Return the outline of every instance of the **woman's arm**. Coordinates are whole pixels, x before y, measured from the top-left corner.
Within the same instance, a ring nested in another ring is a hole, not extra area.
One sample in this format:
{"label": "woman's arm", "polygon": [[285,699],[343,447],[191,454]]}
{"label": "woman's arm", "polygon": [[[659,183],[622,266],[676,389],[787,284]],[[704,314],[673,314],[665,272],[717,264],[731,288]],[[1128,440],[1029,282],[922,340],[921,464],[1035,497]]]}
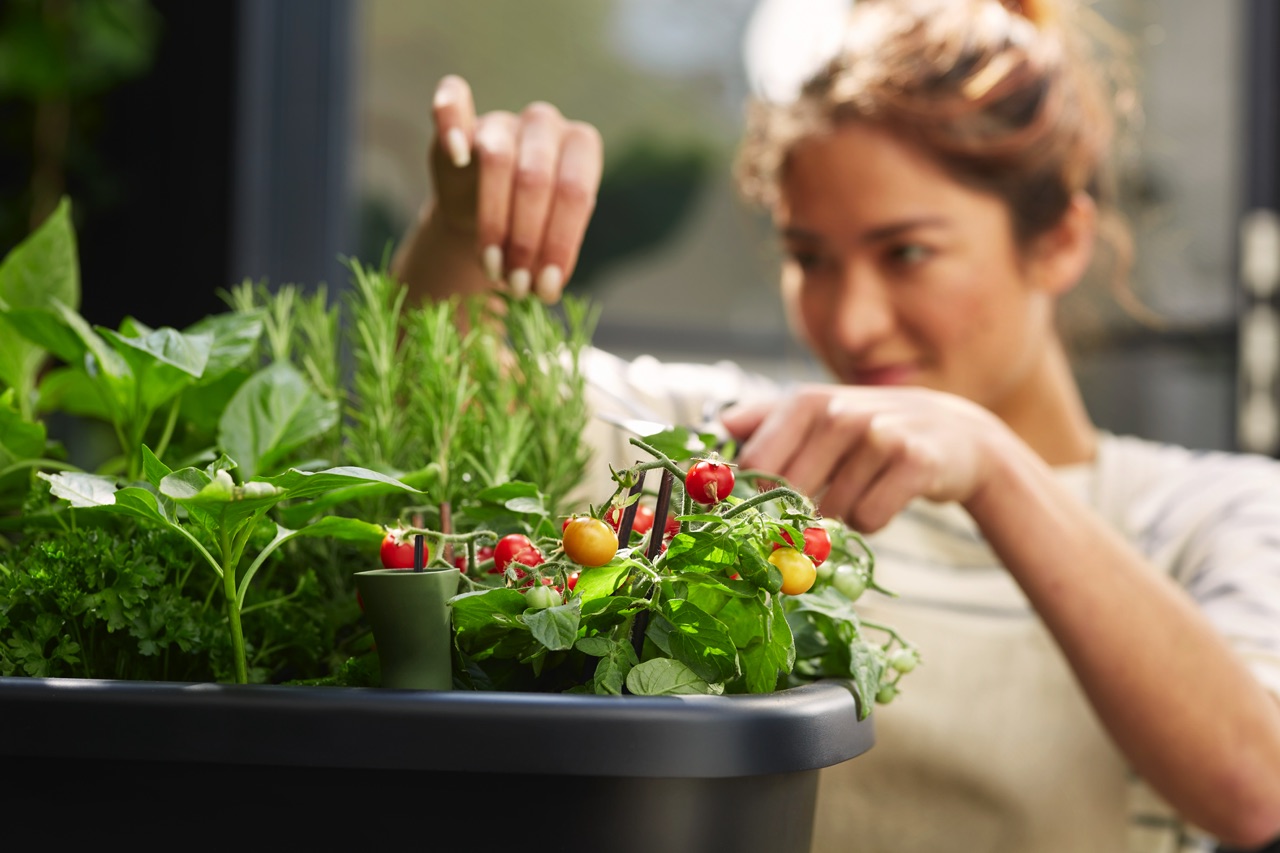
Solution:
{"label": "woman's arm", "polygon": [[1049,466],[1002,422],[985,410],[958,397],[918,388],[881,389],[844,386],[809,386],[784,402],[731,409],[721,416],[732,433],[745,439],[738,460],[744,466],[777,473],[800,490],[817,497],[821,511],[866,532],[877,531],[916,497],[963,504],[1060,645],[1103,725],[1137,772],[1189,820],[1229,843],[1256,847],[1280,834],[1280,708],[1183,590],[1148,562],[1089,508],[1060,485]]}
{"label": "woman's arm", "polygon": [[1185,817],[1228,843],[1256,847],[1280,836],[1280,707],[1181,588],[1149,563],[1089,508],[1066,492],[1046,466],[1020,443],[1002,442],[989,481],[964,504],[999,557],[1014,576],[1062,649],[1105,727],[1135,769]]}

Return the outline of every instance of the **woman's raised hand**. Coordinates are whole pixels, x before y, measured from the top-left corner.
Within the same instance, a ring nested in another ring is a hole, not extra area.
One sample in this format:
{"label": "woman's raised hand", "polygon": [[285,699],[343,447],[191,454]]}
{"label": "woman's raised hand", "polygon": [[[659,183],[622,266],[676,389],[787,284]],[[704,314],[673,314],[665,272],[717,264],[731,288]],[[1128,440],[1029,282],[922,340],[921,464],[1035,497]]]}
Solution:
{"label": "woman's raised hand", "polygon": [[463,242],[489,280],[504,283],[519,298],[532,292],[548,303],[557,301],[574,269],[601,181],[603,154],[601,136],[593,125],[566,119],[556,107],[544,102],[532,102],[519,113],[495,111],[477,115],[470,86],[463,78],[451,74],[441,79],[432,102],[436,129],[428,159],[436,195],[430,223],[447,242]]}
{"label": "woman's raised hand", "polygon": [[942,502],[969,502],[991,481],[999,461],[1026,455],[1012,450],[1022,443],[992,413],[960,397],[921,388],[879,388],[808,384],[777,401],[731,407],[720,415],[728,431],[743,442],[737,460],[741,466],[777,475],[799,491],[814,498],[824,515],[841,519],[860,531],[873,532],[884,526],[915,497]]}

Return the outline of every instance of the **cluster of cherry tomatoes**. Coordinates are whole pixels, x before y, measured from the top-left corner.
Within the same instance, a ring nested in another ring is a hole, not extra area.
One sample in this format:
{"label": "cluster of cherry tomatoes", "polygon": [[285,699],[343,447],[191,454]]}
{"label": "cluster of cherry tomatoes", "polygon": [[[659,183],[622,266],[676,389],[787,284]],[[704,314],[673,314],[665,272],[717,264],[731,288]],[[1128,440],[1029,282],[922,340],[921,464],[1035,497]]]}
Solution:
{"label": "cluster of cherry tomatoes", "polygon": [[[825,561],[831,550],[830,536],[820,525],[803,530],[804,546],[803,551],[797,549],[787,533],[782,534],[791,547],[776,544],[768,560],[782,573],[783,581],[781,592],[794,596],[808,591],[817,579],[818,567]],[[713,458],[696,461],[686,472],[685,486],[690,498],[704,505],[714,505],[729,495],[735,486],[735,477],[732,466]]]}
{"label": "cluster of cherry tomatoes", "polygon": [[[567,518],[562,525],[562,546],[566,558],[585,568],[603,566],[613,559],[619,547],[618,536],[624,511],[621,506],[612,506],[601,519],[585,515]],[[830,537],[822,526],[812,526],[803,531],[803,550],[795,548],[788,533],[782,536],[792,547],[776,544],[768,559],[783,575],[782,593],[794,595],[808,591],[814,584],[820,567],[831,551]],[[500,538],[494,546],[477,546],[476,553],[477,562],[494,561],[490,574],[504,574],[512,567],[517,580],[526,578],[525,568],[532,568],[545,562],[545,556],[527,535],[512,532]],[[734,467],[716,457],[695,461],[686,471],[684,485],[691,499],[705,506],[713,506],[728,497],[735,485]],[[381,563],[387,569],[412,569],[414,565],[414,542],[399,529],[388,530],[381,546]],[[531,579],[524,582],[529,607],[541,609],[561,604],[564,590],[546,577],[539,585]],[[656,519],[653,508],[642,504],[636,507],[632,530],[642,536],[651,532]],[[680,530],[680,524],[673,513],[666,518],[663,533],[663,548]],[[574,589],[579,573],[574,571],[565,578],[568,590]],[[467,566],[466,555],[459,554],[453,564],[463,572]],[[430,557],[424,543],[423,565]]]}

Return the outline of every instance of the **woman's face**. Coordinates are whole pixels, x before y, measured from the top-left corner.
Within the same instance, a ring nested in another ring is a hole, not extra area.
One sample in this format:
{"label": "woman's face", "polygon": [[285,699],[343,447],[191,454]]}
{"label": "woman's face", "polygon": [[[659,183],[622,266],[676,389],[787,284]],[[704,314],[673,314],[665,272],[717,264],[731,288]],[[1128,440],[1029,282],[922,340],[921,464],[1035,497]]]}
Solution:
{"label": "woman's face", "polygon": [[786,301],[808,342],[842,383],[869,385],[917,385],[959,394],[999,413],[1002,403],[1035,381],[1051,334],[1052,301],[1045,289],[1036,286],[1034,265],[1022,261],[1014,244],[1008,210],[1001,200],[958,184],[920,150],[880,129],[855,123],[802,141],[789,154],[775,216],[787,256],[783,277]]}

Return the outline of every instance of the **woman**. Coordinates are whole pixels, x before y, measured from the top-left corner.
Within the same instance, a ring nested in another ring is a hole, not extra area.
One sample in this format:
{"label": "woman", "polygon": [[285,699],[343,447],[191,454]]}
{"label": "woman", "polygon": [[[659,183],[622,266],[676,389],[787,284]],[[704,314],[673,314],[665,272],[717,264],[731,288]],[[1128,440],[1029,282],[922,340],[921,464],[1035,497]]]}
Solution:
{"label": "woman", "polygon": [[[879,579],[901,597],[859,602],[870,617],[883,616],[919,645],[926,661],[891,708],[877,716],[877,746],[868,756],[823,772],[814,849],[1056,851],[1191,849],[1200,830],[1233,846],[1258,846],[1280,836],[1280,515],[1280,467],[1264,458],[1190,451],[1100,432],[1089,420],[1053,322],[1055,301],[1084,277],[1113,213],[1106,192],[1115,95],[1097,75],[1071,6],[986,0],[861,0],[850,17],[844,48],[792,104],[756,107],[742,149],[741,173],[748,196],[768,205],[786,248],[782,293],[807,341],[839,382],[778,392],[726,366],[696,369],[613,364],[607,381],[637,395],[671,383],[686,403],[737,401],[720,420],[741,441],[740,464],[776,473],[819,500],[820,510],[872,535]],[[545,104],[477,117],[465,82],[447,77],[436,92],[435,201],[398,255],[397,271],[429,297],[499,285],[554,301],[571,273],[600,178],[599,134]]]}

